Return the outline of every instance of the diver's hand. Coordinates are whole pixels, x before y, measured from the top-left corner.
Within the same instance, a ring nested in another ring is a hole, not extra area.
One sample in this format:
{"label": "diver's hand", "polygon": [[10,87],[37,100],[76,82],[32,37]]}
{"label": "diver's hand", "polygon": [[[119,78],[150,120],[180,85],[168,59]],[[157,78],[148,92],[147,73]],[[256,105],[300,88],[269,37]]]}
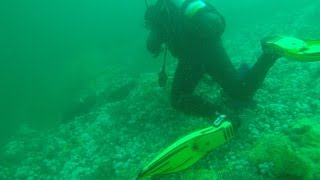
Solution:
{"label": "diver's hand", "polygon": [[161,46],[161,47],[154,52],[152,52],[152,56],[155,58],[156,58],[164,51],[164,47]]}
{"label": "diver's hand", "polygon": [[159,55],[163,50],[162,46],[163,42],[158,33],[157,33],[153,31],[152,30],[149,34],[148,38],[147,39],[146,44],[148,51],[152,54],[153,54],[154,57],[158,57]]}

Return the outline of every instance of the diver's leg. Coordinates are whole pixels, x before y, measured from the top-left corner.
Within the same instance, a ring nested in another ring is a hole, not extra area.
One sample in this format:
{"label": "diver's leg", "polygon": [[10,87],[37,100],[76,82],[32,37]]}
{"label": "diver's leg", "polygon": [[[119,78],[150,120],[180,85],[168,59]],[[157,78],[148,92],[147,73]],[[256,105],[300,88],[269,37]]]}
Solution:
{"label": "diver's leg", "polygon": [[225,50],[221,41],[217,41],[219,42],[212,43],[210,49],[211,47],[210,52],[204,53],[207,56],[203,58],[206,59],[206,71],[222,88],[225,93],[232,99],[237,98],[245,92],[244,87],[242,87],[240,74],[238,72],[235,68]]}
{"label": "diver's leg", "polygon": [[265,78],[267,74],[270,69],[274,64],[278,58],[272,54],[268,54],[265,53],[261,54],[261,55],[253,66],[244,77],[243,82],[242,80],[243,86],[245,86],[247,90],[247,93],[243,94],[248,97],[249,97],[253,96],[256,91],[258,90]]}
{"label": "diver's leg", "polygon": [[266,53],[263,53],[251,69],[243,76],[239,74],[233,65],[224,49],[221,41],[215,44],[213,53],[211,55],[212,60],[208,60],[207,70],[210,75],[217,80],[217,81],[222,87],[225,92],[233,99],[243,100],[250,99],[254,94],[260,86],[264,80],[269,70],[274,64],[278,57],[273,56]]}
{"label": "diver's leg", "polygon": [[192,94],[196,87],[203,74],[203,69],[202,65],[196,62],[191,64],[180,61],[176,69],[175,75],[173,80],[171,96],[171,102],[173,107],[185,113],[190,114],[202,116],[209,116],[214,115],[216,109],[213,104],[206,101],[200,97]]}

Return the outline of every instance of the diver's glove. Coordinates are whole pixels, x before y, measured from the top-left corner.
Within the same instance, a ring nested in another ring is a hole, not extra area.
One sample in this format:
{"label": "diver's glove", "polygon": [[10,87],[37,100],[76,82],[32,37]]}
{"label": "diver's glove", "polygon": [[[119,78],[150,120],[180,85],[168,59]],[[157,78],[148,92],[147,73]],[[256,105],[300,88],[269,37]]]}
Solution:
{"label": "diver's glove", "polygon": [[162,46],[163,42],[161,38],[160,38],[158,33],[153,31],[152,30],[149,34],[148,39],[147,37],[146,45],[148,50],[154,57],[158,57],[159,55],[163,50]]}

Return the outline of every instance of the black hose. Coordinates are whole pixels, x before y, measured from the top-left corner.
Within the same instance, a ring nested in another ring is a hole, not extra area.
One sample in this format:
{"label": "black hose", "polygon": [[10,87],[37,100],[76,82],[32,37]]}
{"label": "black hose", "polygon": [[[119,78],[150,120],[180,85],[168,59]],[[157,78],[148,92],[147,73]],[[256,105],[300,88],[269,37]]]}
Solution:
{"label": "black hose", "polygon": [[158,83],[160,87],[165,87],[167,82],[168,77],[167,76],[165,71],[166,67],[167,52],[168,48],[166,44],[165,51],[163,65],[158,77]]}

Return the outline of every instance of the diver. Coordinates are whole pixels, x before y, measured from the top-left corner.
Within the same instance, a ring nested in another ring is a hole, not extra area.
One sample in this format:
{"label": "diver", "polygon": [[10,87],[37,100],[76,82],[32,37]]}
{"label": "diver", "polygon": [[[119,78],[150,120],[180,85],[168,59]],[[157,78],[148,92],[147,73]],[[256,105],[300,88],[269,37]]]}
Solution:
{"label": "diver", "polygon": [[221,38],[226,26],[225,18],[217,11],[213,5],[206,1],[202,0],[158,0],[155,4],[148,7],[145,13],[145,23],[146,27],[150,32],[147,39],[146,44],[148,51],[156,57],[160,54],[164,43],[173,56],[179,60],[176,69],[172,85],[171,96],[171,104],[176,109],[189,114],[204,116],[212,116],[221,111],[216,105],[194,94],[193,93],[198,83],[204,74],[211,76],[222,88],[225,94],[231,99],[235,101],[246,101],[250,100],[266,77],[268,71],[281,56],[269,49],[265,42],[267,39],[261,41],[263,52],[256,62],[250,69],[248,67],[245,74],[241,75],[234,66],[228,56],[223,46]]}
{"label": "diver", "polygon": [[[210,75],[221,87],[231,100],[238,101],[249,101],[253,96],[264,80],[269,70],[280,57],[305,62],[311,62],[320,61],[320,40],[302,40],[294,37],[278,36],[274,36],[266,37],[261,40],[262,54],[251,68],[247,68],[246,73],[242,74],[240,70],[236,70],[224,49],[221,39],[223,33],[226,25],[224,18],[211,4],[204,0],[157,0],[155,5],[149,6],[145,14],[146,27],[150,30],[147,41],[147,48],[155,57],[161,53],[163,44],[171,53],[175,57],[179,60],[176,69],[171,91],[171,103],[173,107],[188,114],[192,114],[211,117],[215,116],[217,112],[222,112],[220,108],[200,97],[193,94],[196,87],[201,78],[205,74]],[[153,160],[141,169],[136,178],[138,180],[152,177],[153,176],[174,173],[186,169],[211,151],[223,144],[233,137],[240,124],[239,119],[230,118],[220,114],[211,126],[191,133],[176,141],[158,154]],[[163,70],[159,74],[160,79],[166,77]],[[159,81],[160,86],[164,85],[163,81]]]}

